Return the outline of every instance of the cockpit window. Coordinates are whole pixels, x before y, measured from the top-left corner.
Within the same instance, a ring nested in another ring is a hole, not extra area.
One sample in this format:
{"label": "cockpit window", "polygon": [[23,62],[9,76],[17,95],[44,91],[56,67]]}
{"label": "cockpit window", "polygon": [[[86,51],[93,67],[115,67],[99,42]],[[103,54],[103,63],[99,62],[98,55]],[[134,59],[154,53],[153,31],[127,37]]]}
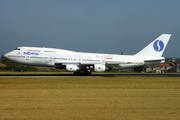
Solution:
{"label": "cockpit window", "polygon": [[16,48],[15,50],[20,50],[20,48]]}

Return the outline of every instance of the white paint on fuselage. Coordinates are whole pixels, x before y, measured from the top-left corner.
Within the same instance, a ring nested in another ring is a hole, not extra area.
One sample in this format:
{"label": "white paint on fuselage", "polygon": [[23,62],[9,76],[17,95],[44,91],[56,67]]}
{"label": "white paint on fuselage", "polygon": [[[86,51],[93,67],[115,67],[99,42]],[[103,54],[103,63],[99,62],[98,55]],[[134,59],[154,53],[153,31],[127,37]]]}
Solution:
{"label": "white paint on fuselage", "polygon": [[[144,65],[144,60],[149,60],[164,59],[164,57],[151,58],[147,57],[131,55],[122,55],[110,54],[92,53],[76,52],[67,50],[50,48],[29,47],[28,47],[17,47],[19,48],[6,54],[5,57],[14,62],[25,65],[44,66],[46,66],[55,67],[55,63],[60,63],[67,62],[72,63],[76,62],[81,63],[87,63],[91,62],[96,63],[111,63],[109,62],[118,63],[122,63],[117,66],[117,69],[125,68],[129,67],[142,66]],[[123,63],[125,60],[126,62],[127,60],[128,64]],[[113,65],[108,65],[111,66]]]}
{"label": "white paint on fuselage", "polygon": [[99,72],[112,69],[118,69],[130,67],[134,67],[164,62],[165,57],[161,57],[171,36],[171,34],[162,34],[148,45],[136,54],[134,55],[124,55],[108,54],[94,53],[76,52],[67,50],[50,48],[28,47],[19,47],[15,50],[8,53],[4,55],[5,58],[20,64],[28,65],[41,66],[49,66],[58,68],[62,69],[66,68],[66,70],[71,71],[77,71],[81,70],[86,72],[88,71],[89,73],[90,68],[94,67],[94,71],[98,71]]}

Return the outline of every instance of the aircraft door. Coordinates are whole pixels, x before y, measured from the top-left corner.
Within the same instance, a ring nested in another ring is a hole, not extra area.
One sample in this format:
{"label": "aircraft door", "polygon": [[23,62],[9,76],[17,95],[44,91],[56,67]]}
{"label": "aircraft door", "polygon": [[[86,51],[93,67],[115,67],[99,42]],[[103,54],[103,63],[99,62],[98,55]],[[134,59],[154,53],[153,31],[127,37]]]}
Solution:
{"label": "aircraft door", "polygon": [[26,57],[26,60],[29,60],[30,58],[30,56],[28,54]]}
{"label": "aircraft door", "polygon": [[41,48],[40,51],[41,55],[44,54],[44,48]]}
{"label": "aircraft door", "polygon": [[53,59],[52,57],[49,57],[49,60],[50,62],[54,60]]}

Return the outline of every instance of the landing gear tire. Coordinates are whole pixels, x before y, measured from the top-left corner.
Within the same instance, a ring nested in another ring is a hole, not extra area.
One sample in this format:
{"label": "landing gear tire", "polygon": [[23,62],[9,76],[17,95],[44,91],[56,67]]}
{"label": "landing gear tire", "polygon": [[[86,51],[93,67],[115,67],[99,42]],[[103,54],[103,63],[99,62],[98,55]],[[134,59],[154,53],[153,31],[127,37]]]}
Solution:
{"label": "landing gear tire", "polygon": [[80,72],[74,72],[74,75],[78,76],[83,74]]}
{"label": "landing gear tire", "polygon": [[82,73],[84,74],[82,75],[88,75],[86,76],[91,75],[91,72],[87,71]]}
{"label": "landing gear tire", "polygon": [[79,76],[86,76],[91,75],[91,72],[87,71],[83,72],[74,72],[74,75]]}

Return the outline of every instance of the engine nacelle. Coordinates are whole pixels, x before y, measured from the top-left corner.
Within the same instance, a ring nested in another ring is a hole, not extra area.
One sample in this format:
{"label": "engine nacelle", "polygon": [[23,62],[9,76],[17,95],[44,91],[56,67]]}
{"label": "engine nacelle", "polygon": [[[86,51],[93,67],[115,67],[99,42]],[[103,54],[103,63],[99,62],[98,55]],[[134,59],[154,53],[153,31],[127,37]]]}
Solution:
{"label": "engine nacelle", "polygon": [[75,65],[70,64],[66,65],[66,71],[74,72],[78,70],[80,70],[80,68],[76,65]]}
{"label": "engine nacelle", "polygon": [[94,71],[98,72],[102,72],[106,70],[106,66],[102,64],[95,64],[94,67]]}

